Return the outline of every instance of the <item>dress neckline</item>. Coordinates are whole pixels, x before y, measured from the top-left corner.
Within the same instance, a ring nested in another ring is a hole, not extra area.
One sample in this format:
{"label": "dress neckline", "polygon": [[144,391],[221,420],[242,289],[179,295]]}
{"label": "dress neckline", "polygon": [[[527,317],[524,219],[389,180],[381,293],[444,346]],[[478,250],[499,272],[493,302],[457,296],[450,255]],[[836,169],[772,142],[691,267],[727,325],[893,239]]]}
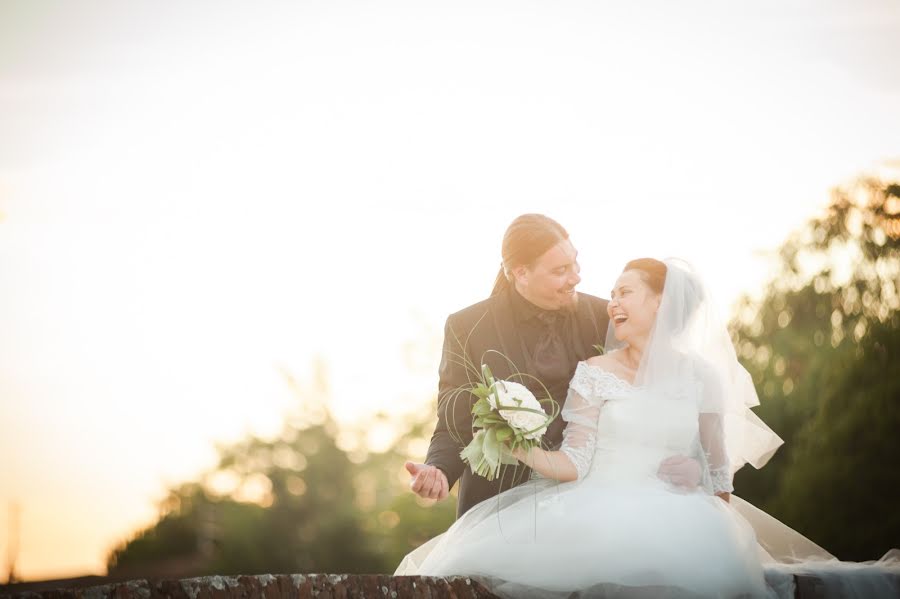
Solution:
{"label": "dress neckline", "polygon": [[605,375],[622,383],[633,390],[639,388],[633,383],[626,380],[621,377],[610,371],[594,365],[590,364],[586,361],[579,362],[592,369],[600,374]]}

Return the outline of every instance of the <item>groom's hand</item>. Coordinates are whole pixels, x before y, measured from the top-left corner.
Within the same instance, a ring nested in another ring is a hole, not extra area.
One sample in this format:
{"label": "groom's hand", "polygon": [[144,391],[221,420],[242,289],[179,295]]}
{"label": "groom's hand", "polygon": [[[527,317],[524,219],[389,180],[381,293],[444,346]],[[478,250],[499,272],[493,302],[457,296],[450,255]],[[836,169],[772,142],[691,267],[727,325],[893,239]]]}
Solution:
{"label": "groom's hand", "polygon": [[677,455],[665,459],[660,463],[657,474],[659,478],[677,487],[687,490],[693,490],[700,484],[701,474],[701,468],[698,461],[689,457]]}
{"label": "groom's hand", "polygon": [[447,479],[444,473],[439,468],[425,464],[411,462],[407,461],[404,466],[411,476],[410,487],[416,494],[423,498],[441,500],[447,497],[449,493],[449,487]]}

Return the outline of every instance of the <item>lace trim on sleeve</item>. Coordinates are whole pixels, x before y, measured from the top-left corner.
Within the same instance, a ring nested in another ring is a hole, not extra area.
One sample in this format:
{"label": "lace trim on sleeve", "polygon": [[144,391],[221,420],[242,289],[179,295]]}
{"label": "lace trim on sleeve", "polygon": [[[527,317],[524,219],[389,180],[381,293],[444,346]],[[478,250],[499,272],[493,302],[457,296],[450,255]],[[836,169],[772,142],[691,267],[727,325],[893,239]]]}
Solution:
{"label": "lace trim on sleeve", "polygon": [[572,379],[568,387],[583,398],[591,398],[594,394],[595,380],[590,368],[582,362],[578,362]]}
{"label": "lace trim on sleeve", "polygon": [[733,492],[732,478],[729,466],[712,469],[709,470],[713,492],[714,494],[724,492],[730,493]]}
{"label": "lace trim on sleeve", "polygon": [[592,366],[584,362],[579,362],[570,384],[570,389],[594,404],[598,399],[609,399],[615,396],[620,396],[627,393],[633,389],[631,385],[610,372]]}
{"label": "lace trim on sleeve", "polygon": [[604,403],[606,397],[612,387],[621,385],[622,381],[603,371],[580,362],[577,367],[570,384],[570,389],[561,415],[567,424],[563,434],[563,439],[560,449],[574,466],[579,480],[583,479],[589,471],[594,455],[600,406]]}
{"label": "lace trim on sleeve", "polygon": [[559,450],[567,456],[574,466],[577,472],[578,480],[582,480],[588,472],[592,463],[596,440],[594,433],[577,437],[577,443],[572,443],[573,435],[566,435]]}

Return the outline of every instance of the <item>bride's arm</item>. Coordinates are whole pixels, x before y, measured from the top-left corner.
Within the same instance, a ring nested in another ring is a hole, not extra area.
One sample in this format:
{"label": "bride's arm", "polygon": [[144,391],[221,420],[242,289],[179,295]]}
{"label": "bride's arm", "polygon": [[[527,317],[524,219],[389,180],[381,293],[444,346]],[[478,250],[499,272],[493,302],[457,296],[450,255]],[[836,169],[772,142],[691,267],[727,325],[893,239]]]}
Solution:
{"label": "bride's arm", "polygon": [[698,458],[703,470],[701,485],[708,492],[714,494],[728,503],[733,489],[732,483],[733,475],[726,445],[726,434],[724,422],[726,409],[725,395],[728,391],[720,378],[709,365],[701,361],[698,365],[702,383],[703,394],[700,406],[699,423]]}
{"label": "bride's arm", "polygon": [[714,494],[729,503],[732,488],[732,475],[724,440],[723,415],[718,413],[701,413],[699,419],[700,443],[706,459],[709,472],[709,483]]}
{"label": "bride's arm", "polygon": [[593,393],[589,382],[584,379],[583,372],[577,371],[571,383],[568,395],[561,414],[567,425],[563,432],[563,440],[559,451],[548,451],[537,447],[527,451],[519,447],[512,455],[544,477],[566,482],[582,479],[589,469],[593,458],[596,439],[600,405],[600,401],[590,402],[584,397]]}
{"label": "bride's arm", "polygon": [[545,477],[565,482],[573,481],[579,479],[578,470],[566,454],[561,451],[549,451],[536,447],[529,450],[518,448],[512,452],[514,456],[526,465]]}

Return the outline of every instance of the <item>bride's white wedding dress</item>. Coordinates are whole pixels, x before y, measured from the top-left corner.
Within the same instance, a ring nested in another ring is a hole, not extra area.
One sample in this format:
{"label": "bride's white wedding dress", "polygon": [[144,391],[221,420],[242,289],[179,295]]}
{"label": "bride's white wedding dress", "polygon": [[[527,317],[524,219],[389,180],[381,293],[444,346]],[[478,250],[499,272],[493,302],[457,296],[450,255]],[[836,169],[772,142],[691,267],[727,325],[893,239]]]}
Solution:
{"label": "bride's white wedding dress", "polygon": [[657,473],[661,460],[674,455],[696,455],[699,438],[700,394],[686,393],[678,400],[656,397],[596,367],[580,362],[572,382],[565,416],[568,421],[563,449],[579,470],[579,480],[567,483],[538,478],[473,507],[447,531],[406,556],[396,574],[440,575],[463,574],[484,577],[499,595],[569,596],[574,591],[603,593],[645,591],[657,596],[766,596],[766,587],[754,530],[721,499],[701,491],[687,493],[662,481]]}
{"label": "bride's white wedding dress", "polygon": [[[670,260],[655,323],[633,384],[587,363],[579,362],[560,416],[567,422],[561,449],[575,466],[579,479],[565,483],[538,477],[471,508],[445,532],[407,555],[396,570],[396,575],[466,575],[480,577],[496,594],[509,597],[635,596],[648,597],[794,597],[794,574],[812,574],[818,582],[817,597],[900,597],[900,554],[894,549],[876,563],[842,563],[803,536],[736,496],[728,504],[714,494],[731,491],[732,473],[748,462],[759,469],[783,441],[749,409],[759,403],[750,375],[737,361],[727,328],[716,315],[707,288],[687,264]],[[691,491],[668,484],[657,474],[662,460],[674,456],[688,456],[701,465],[701,484]],[[618,350],[612,329],[606,341],[607,352]]]}

